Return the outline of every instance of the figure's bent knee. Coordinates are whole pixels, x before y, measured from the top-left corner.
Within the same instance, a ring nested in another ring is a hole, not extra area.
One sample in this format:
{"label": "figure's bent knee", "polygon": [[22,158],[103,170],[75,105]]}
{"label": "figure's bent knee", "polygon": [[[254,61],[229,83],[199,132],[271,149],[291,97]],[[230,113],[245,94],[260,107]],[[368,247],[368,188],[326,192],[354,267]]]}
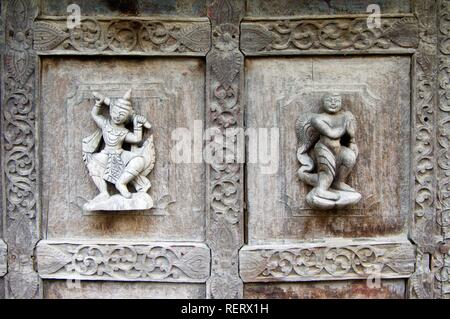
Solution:
{"label": "figure's bent knee", "polygon": [[104,172],[105,168],[99,163],[95,160],[93,158],[87,165],[88,170],[91,176],[102,176]]}
{"label": "figure's bent knee", "polygon": [[356,161],[356,155],[351,149],[347,148],[343,148],[342,150],[341,157],[342,165],[346,166],[347,167],[352,167],[355,165]]}
{"label": "figure's bent knee", "polygon": [[144,168],[145,164],[145,161],[143,157],[141,156],[139,156],[134,158],[128,163],[127,167],[137,172],[137,173],[141,172]]}

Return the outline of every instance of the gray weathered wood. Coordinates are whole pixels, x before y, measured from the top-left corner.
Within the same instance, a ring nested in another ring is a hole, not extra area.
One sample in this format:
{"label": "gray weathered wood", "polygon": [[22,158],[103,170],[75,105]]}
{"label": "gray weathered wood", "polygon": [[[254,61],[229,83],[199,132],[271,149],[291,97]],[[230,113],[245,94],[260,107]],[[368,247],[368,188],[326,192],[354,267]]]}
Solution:
{"label": "gray weathered wood", "polygon": [[[208,168],[207,175],[207,226],[206,241],[211,249],[212,257],[211,277],[207,283],[207,298],[242,298],[243,285],[238,272],[238,252],[244,241],[243,165],[237,162],[237,152],[244,150],[239,150],[234,153],[231,161],[224,163],[222,158],[214,159]],[[220,135],[224,136],[226,129],[238,128],[243,126],[243,113],[242,96],[244,75],[243,70],[243,56],[239,50],[239,23],[243,13],[243,2],[238,0],[215,0],[210,2],[209,15],[212,22],[212,48],[206,57],[207,69],[206,88],[207,120],[206,128],[217,128]],[[236,139],[233,150],[237,149]],[[226,145],[219,145],[223,149]]]}
{"label": "gray weathered wood", "polygon": [[441,296],[439,277],[439,243],[442,239],[440,223],[436,208],[437,201],[436,158],[436,129],[438,125],[436,116],[437,106],[437,47],[437,32],[436,23],[438,7],[438,2],[431,0],[425,1],[414,1],[414,12],[417,16],[420,28],[419,32],[424,35],[420,39],[418,50],[413,57],[413,83],[412,94],[413,100],[412,125],[413,132],[412,147],[412,170],[411,174],[413,181],[412,196],[411,239],[417,246],[417,258],[416,271],[409,282],[409,298],[432,298]]}
{"label": "gray weathered wood", "polygon": [[244,21],[241,26],[241,48],[246,55],[254,56],[267,55],[292,55],[313,54],[333,53],[337,54],[350,53],[368,53],[375,52],[388,54],[392,51],[397,54],[409,53],[411,48],[416,48],[419,42],[418,25],[416,18],[410,14],[397,17],[381,16],[382,24],[380,28],[369,28],[367,24],[368,16],[349,16],[338,18],[332,16],[326,17],[305,17],[301,18],[291,17],[275,20],[258,20]]}
{"label": "gray weathered wood", "polygon": [[38,54],[43,55],[131,55],[146,56],[163,55],[172,56],[176,55],[197,56],[204,56],[210,48],[210,27],[209,20],[205,18],[170,19],[161,17],[143,18],[114,18],[91,16],[93,17],[81,17],[80,26],[71,29],[67,29],[67,17],[40,17],[34,24],[34,47]]}
{"label": "gray weathered wood", "polygon": [[409,241],[397,241],[388,238],[369,241],[341,240],[337,239],[327,240],[322,243],[310,243],[290,245],[275,245],[245,246],[240,252],[240,273],[244,282],[290,282],[365,279],[376,278],[380,279],[387,278],[407,278],[414,272],[415,258],[415,248]]}
{"label": "gray weathered wood", "polygon": [[38,243],[36,253],[38,272],[41,278],[48,279],[104,280],[113,281],[190,282],[204,283],[209,277],[210,267],[210,250],[205,244],[182,242],[184,243],[126,241],[84,240],[79,241],[71,240],[45,240]]}
{"label": "gray weathered wood", "polygon": [[34,249],[40,235],[40,218],[38,181],[39,171],[37,165],[35,118],[36,118],[36,94],[37,58],[32,46],[32,25],[37,13],[36,1],[10,0],[6,3],[5,26],[5,51],[3,57],[4,72],[2,79],[2,136],[1,141],[4,201],[2,207],[4,216],[3,233],[4,239],[8,246],[8,273],[5,279],[6,298],[36,298],[41,297],[40,280],[33,267],[33,261]]}

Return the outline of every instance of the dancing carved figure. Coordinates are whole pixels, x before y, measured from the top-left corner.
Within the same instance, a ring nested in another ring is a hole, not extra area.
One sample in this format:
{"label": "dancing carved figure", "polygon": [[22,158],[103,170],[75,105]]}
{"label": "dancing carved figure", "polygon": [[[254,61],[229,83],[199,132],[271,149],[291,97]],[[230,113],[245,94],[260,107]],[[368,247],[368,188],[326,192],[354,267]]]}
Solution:
{"label": "dancing carved figure", "polygon": [[342,208],[356,204],[360,201],[361,195],[345,182],[355,165],[358,155],[358,148],[355,141],[356,127],[356,121],[352,113],[348,111],[342,111],[342,97],[338,94],[327,94],[323,99],[323,114],[307,113],[300,116],[296,123],[296,131],[298,142],[297,158],[301,166],[298,172],[299,179],[313,187],[306,197],[307,202],[312,208],[327,209]]}
{"label": "dancing carved figure", "polygon": [[[143,137],[143,128],[150,129],[151,125],[144,116],[135,114],[131,104],[131,89],[123,97],[115,101],[94,91],[95,104],[91,113],[92,117],[98,128],[95,133],[83,139],[83,158],[93,181],[99,191],[98,195],[84,205],[84,210],[139,210],[148,209],[153,206],[153,201],[147,192],[151,185],[150,181],[146,177],[154,167],[155,159],[155,152],[152,134],[140,147]],[[108,183],[113,184],[118,194],[110,195],[108,188]],[[105,117],[102,113],[103,107],[109,107],[110,118]],[[130,121],[133,126],[132,132],[125,125]],[[129,184],[133,185],[136,193],[130,192]],[[123,147],[126,143],[132,146],[127,150]],[[104,144],[103,150],[98,149]]]}

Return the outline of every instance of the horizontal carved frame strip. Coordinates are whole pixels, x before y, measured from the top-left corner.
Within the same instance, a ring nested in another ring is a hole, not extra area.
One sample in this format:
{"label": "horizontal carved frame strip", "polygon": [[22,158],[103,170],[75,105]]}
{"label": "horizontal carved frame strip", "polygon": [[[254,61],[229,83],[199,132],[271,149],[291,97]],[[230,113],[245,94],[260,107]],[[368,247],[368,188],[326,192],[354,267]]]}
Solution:
{"label": "horizontal carved frame strip", "polygon": [[370,277],[385,278],[407,278],[413,273],[415,265],[415,250],[413,245],[409,242],[370,241],[366,242],[346,240],[336,240],[320,244],[275,245],[253,246],[247,246],[240,250],[240,273],[244,282],[292,282],[353,279],[365,279]]}
{"label": "horizontal carved frame strip", "polygon": [[204,18],[180,20],[157,18],[146,19],[142,18],[115,18],[81,17],[80,25],[68,29],[67,18],[63,17],[40,17],[35,22],[33,27],[34,37],[34,49],[41,55],[62,55],[66,54],[87,55],[160,55],[205,56],[210,48],[211,29],[209,20]]}
{"label": "horizontal carved frame strip", "polygon": [[6,274],[7,270],[7,248],[6,243],[2,240],[0,238],[0,277],[4,276]]}
{"label": "horizontal carved frame strip", "polygon": [[138,242],[98,241],[63,241],[45,240],[38,243],[36,252],[37,258],[38,272],[41,278],[48,279],[66,279],[89,280],[122,281],[175,282],[204,283],[209,278],[210,270],[210,250],[206,245],[198,243]]}
{"label": "horizontal carved frame strip", "polygon": [[288,18],[280,20],[273,19],[244,21],[241,25],[241,48],[245,55],[253,56],[262,55],[287,55],[345,53],[352,53],[361,54],[367,52],[375,54],[386,53],[413,53],[419,42],[418,27],[417,19],[413,15],[397,16],[381,16],[381,26],[368,27],[368,16],[360,15],[355,16],[324,18]]}

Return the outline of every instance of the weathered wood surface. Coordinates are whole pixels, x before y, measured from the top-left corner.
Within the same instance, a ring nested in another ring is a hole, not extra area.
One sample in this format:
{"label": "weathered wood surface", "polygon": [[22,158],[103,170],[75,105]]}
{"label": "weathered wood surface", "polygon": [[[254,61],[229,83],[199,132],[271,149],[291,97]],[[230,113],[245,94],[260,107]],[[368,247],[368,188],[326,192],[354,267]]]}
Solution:
{"label": "weathered wood surface", "polygon": [[[211,277],[207,283],[207,298],[242,298],[243,283],[239,275],[238,252],[244,241],[244,165],[237,160],[239,151],[236,138],[233,143],[229,161],[225,161],[221,158],[214,159],[207,169],[207,222],[206,241],[211,249],[212,257]],[[239,49],[239,26],[244,10],[244,2],[237,0],[215,0],[209,2],[210,7],[208,13],[212,23],[212,49],[206,57],[206,108],[207,127],[218,131],[217,136],[210,136],[206,142],[215,142],[220,135],[222,140],[217,147],[223,150],[229,146],[224,145],[226,130],[243,127],[243,87],[244,79],[243,56]]]}
{"label": "weathered wood surface", "polygon": [[405,284],[404,280],[398,279],[396,280],[381,280],[377,286],[368,287],[366,280],[357,280],[333,282],[293,283],[256,283],[246,284],[244,290],[244,298],[255,299],[404,299],[405,295]]}
{"label": "weathered wood surface", "polygon": [[41,278],[52,279],[98,280],[117,281],[185,282],[201,283],[209,279],[210,267],[210,250],[206,245],[197,243],[144,242],[134,241],[112,241],[90,240],[75,241],[71,240],[61,241],[44,240],[38,243],[36,253],[38,272]]}
{"label": "weathered wood surface", "polygon": [[39,55],[56,55],[60,54],[79,55],[134,55],[143,56],[162,55],[175,56],[179,55],[194,56],[204,56],[210,48],[211,29],[209,19],[190,19],[169,20],[165,18],[109,18],[81,17],[80,25],[71,29],[67,29],[67,19],[55,17],[41,17],[34,24],[34,47]]}
{"label": "weathered wood surface", "polygon": [[5,298],[40,298],[42,291],[40,287],[40,280],[33,267],[34,252],[35,246],[40,237],[39,174],[37,150],[36,118],[37,114],[36,103],[36,92],[37,86],[36,79],[38,75],[37,58],[32,46],[32,25],[38,11],[36,1],[14,0],[3,1],[5,13],[3,16],[5,20],[5,43],[2,62],[2,69],[1,134],[2,183],[3,199],[2,203],[3,225],[3,238],[8,246],[8,273],[5,278]]}
{"label": "weathered wood surface", "polygon": [[345,53],[403,53],[408,53],[419,45],[418,23],[414,15],[410,14],[402,17],[381,17],[382,22],[380,27],[369,28],[367,15],[337,18],[332,17],[311,19],[306,18],[288,18],[281,20],[256,20],[244,21],[241,26],[241,48],[246,55],[254,56],[261,55],[287,55]]}
{"label": "weathered wood surface", "polygon": [[202,299],[206,298],[206,289],[204,284],[186,283],[169,283],[147,282],[125,282],[103,281],[87,281],[65,280],[44,280],[43,286],[44,294],[44,298],[49,299]]}
{"label": "weathered wood surface", "polygon": [[380,5],[383,13],[394,14],[410,13],[412,9],[410,0],[383,0],[374,2],[370,0],[348,0],[344,1],[336,0],[281,0],[277,1],[267,0],[246,0],[246,15],[254,17],[263,17],[272,16],[279,17],[297,15],[325,15],[362,14],[366,13],[368,5],[376,3]]}
{"label": "weathered wood surface", "polygon": [[[105,1],[77,0],[75,3],[79,5],[83,15],[96,16],[111,16],[116,17],[137,16],[142,17],[158,15],[162,15],[184,17],[206,17],[206,0],[137,0],[115,1]],[[45,15],[63,16],[67,15],[67,6],[75,2],[71,0],[41,0],[40,9],[40,14]]]}
{"label": "weathered wood surface", "polygon": [[[207,242],[211,249],[211,278],[206,283],[143,283],[101,281],[80,282],[80,289],[69,289],[65,280],[45,280],[44,297],[98,297],[101,292],[112,297],[210,298],[215,297],[345,297],[349,296],[398,298],[405,294],[405,280],[383,280],[384,286],[376,292],[364,288],[365,282],[351,279],[335,282],[243,284],[239,276],[238,250],[244,243],[244,194],[248,191],[248,245],[241,253],[265,245],[295,249],[298,245],[319,247],[323,239],[340,237],[362,239],[361,244],[381,236],[391,236],[389,246],[375,246],[373,252],[381,256],[400,247],[393,260],[408,269],[400,277],[410,276],[406,293],[412,298],[433,298],[449,296],[448,191],[448,93],[448,0],[381,1],[384,26],[361,43],[344,31],[341,38],[327,23],[337,22],[358,34],[355,23],[365,17],[369,0],[333,1],[256,0],[242,1],[217,0],[209,2],[209,11],[204,0],[153,1],[79,1],[83,16],[102,29],[122,30],[123,26],[135,26],[124,32],[139,40],[138,25],[160,21],[168,42],[145,48],[139,42],[116,39],[78,47],[57,15],[66,16],[69,1],[41,0],[39,22],[32,24],[38,11],[34,1],[12,0],[1,3],[6,32],[0,32],[0,38],[5,37],[2,65],[2,218],[3,237],[8,246],[8,273],[0,281],[0,298],[34,298],[42,296],[41,282],[33,266],[35,244],[40,237],[41,215],[44,236],[57,240],[71,237],[101,243],[102,239],[132,242],[139,240],[169,242],[175,240],[183,244]],[[83,213],[79,208],[84,198],[94,196],[94,189],[82,164],[80,154],[80,138],[91,129],[87,110],[91,107],[88,94],[93,88],[116,94],[139,77],[141,83],[159,76],[168,86],[164,89],[153,82],[139,93],[138,104],[149,100],[144,94],[164,92],[163,101],[152,100],[148,114],[159,137],[160,166],[151,179],[159,205],[153,211],[116,215]],[[317,106],[318,94],[303,94],[304,83],[312,80],[317,84],[322,79],[339,86],[369,83],[368,90],[349,91],[346,98],[360,123],[359,139],[364,143],[353,179],[365,195],[359,211],[343,211],[331,216],[305,209],[300,203],[306,189],[296,179],[295,140],[290,126],[301,110]],[[244,190],[244,166],[240,164],[167,166],[171,125],[191,128],[192,120],[206,118],[206,127],[235,128],[243,125],[246,100],[247,127],[257,123],[267,127],[283,124],[280,169],[272,180],[248,166]],[[375,109],[365,108],[374,88],[381,101]],[[100,59],[68,56],[54,58],[51,54],[106,55]],[[249,59],[244,63],[240,48],[248,55],[271,55],[266,59]],[[206,15],[211,19],[211,45],[207,40]],[[68,176],[81,176],[83,183],[64,183]],[[174,55],[205,55],[210,49],[206,61]],[[413,255],[405,242],[410,237],[418,251]],[[305,21],[314,26],[312,32],[302,32]],[[131,58],[126,55],[152,55],[151,59]],[[296,59],[287,55],[323,55]],[[261,86],[251,81],[259,71]],[[415,256],[415,272],[411,275],[411,256]],[[35,49],[45,57],[39,66]],[[282,101],[291,106],[271,110]],[[270,95],[277,88],[284,96]],[[320,275],[302,279],[321,280]],[[346,53],[353,57],[332,57]],[[35,81],[41,73],[42,85]],[[244,77],[248,84],[244,95]],[[166,54],[167,60],[155,58]],[[54,152],[51,158],[44,152]],[[385,276],[396,276],[388,271]]]}
{"label": "weathered wood surface", "polygon": [[[205,163],[177,164],[171,160],[171,150],[176,142],[171,139],[173,130],[181,126],[193,132],[196,120],[202,123],[204,106],[204,62],[198,59],[186,58],[174,60],[164,58],[152,59],[131,59],[98,58],[86,59],[64,57],[44,59],[42,63],[42,95],[41,103],[40,142],[43,185],[42,196],[43,210],[46,214],[47,239],[74,238],[114,238],[159,241],[203,241],[205,237]],[[83,162],[81,147],[83,138],[95,132],[96,127],[89,114],[93,105],[92,92],[96,91],[113,98],[121,97],[129,88],[133,89],[132,102],[137,113],[145,116],[151,123],[157,157],[154,169],[149,176],[152,186],[149,192],[154,201],[154,208],[148,211],[123,213],[115,212],[84,213],[82,207],[85,201],[94,197],[97,191]]]}
{"label": "weathered wood surface", "polygon": [[[259,58],[246,60],[246,123],[248,128],[279,128],[280,143],[269,147],[276,147],[271,164],[276,170],[269,174],[265,173],[272,166],[265,164],[247,164],[248,244],[295,242],[303,240],[319,240],[329,237],[339,237],[352,238],[406,234],[409,209],[409,148],[410,134],[409,117],[410,57],[321,57],[315,58]],[[295,123],[297,118],[306,112],[317,113],[320,109],[322,96],[329,91],[339,92],[344,95],[343,109],[353,112],[357,122],[356,142],[360,150],[356,165],[349,177],[349,184],[362,193],[363,199],[353,208],[325,212],[309,208],[304,198],[311,188],[299,181],[296,174],[299,167],[297,156],[297,139],[295,133]]]}
{"label": "weathered wood surface", "polygon": [[383,239],[363,241],[333,239],[319,243],[310,243],[291,245],[273,245],[245,246],[240,252],[240,273],[244,282],[273,282],[342,280],[375,278],[407,278],[413,273],[415,264],[415,248],[410,242],[391,239]]}

